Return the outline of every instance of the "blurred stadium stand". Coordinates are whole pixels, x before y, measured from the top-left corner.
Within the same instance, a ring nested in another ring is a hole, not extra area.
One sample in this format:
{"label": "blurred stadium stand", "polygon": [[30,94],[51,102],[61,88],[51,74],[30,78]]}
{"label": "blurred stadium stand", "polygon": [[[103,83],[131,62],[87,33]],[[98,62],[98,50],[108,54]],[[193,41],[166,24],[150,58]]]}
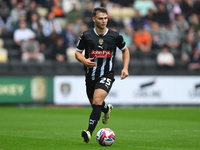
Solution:
{"label": "blurred stadium stand", "polygon": [[[43,75],[84,75],[83,66],[79,62],[66,60],[62,62],[57,62],[56,60],[48,59],[41,63],[38,63],[34,61],[30,61],[26,63],[21,63],[21,50],[17,49],[13,37],[13,32],[8,32],[6,31],[1,33],[0,38],[4,39],[4,46],[8,51],[8,62],[0,62],[0,75],[10,76]],[[130,75],[200,75],[200,69],[196,70],[192,70],[188,69],[188,64],[184,63],[181,59],[180,53],[175,54],[175,67],[170,69],[164,69],[160,70],[157,66],[156,58],[158,51],[152,51],[148,53],[133,53],[131,56],[129,72],[130,72]],[[133,6],[124,6],[117,1],[111,0],[110,2],[114,3],[118,7],[113,7],[110,11],[111,16],[116,16],[112,19],[118,20],[123,20],[123,25],[128,25],[129,22],[127,20],[134,17],[134,13]],[[36,9],[41,18],[42,23],[45,19],[45,18],[48,13],[48,7],[41,7],[42,3],[38,3],[41,1],[35,1],[41,6]],[[121,61],[116,61],[116,74],[118,75],[121,73],[122,65]],[[61,24],[64,29],[67,24],[66,18],[57,18]],[[81,4],[85,2],[90,2],[94,3],[98,0],[77,0],[76,2]],[[129,1],[129,4],[133,4],[135,1]],[[117,22],[117,24],[121,24],[121,21]],[[155,4],[159,1],[154,0]],[[13,6],[10,6],[11,10]],[[71,57],[72,53],[69,54]],[[85,7],[81,9],[86,9]],[[200,17],[200,14],[197,15]],[[23,2],[23,0],[20,1]],[[5,2],[7,1],[2,1]]]}

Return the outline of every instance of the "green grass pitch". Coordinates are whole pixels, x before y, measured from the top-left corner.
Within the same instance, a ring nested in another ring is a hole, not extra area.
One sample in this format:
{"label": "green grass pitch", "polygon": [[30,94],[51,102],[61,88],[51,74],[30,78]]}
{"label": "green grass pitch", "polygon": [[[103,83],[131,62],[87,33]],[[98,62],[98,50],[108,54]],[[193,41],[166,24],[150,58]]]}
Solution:
{"label": "green grass pitch", "polygon": [[[0,107],[0,150],[105,150],[103,149],[109,150],[164,150],[200,150],[200,107],[129,107],[125,108],[115,107],[112,112],[110,121],[107,125],[103,125],[101,119],[99,122],[91,140],[88,144],[84,143],[81,135],[81,131],[87,128],[89,117],[91,111],[90,107],[75,108],[65,107],[60,108],[40,107]],[[103,127],[108,127],[114,131],[116,135],[116,139],[113,145],[108,147],[104,147],[99,145],[96,140],[96,132]]]}

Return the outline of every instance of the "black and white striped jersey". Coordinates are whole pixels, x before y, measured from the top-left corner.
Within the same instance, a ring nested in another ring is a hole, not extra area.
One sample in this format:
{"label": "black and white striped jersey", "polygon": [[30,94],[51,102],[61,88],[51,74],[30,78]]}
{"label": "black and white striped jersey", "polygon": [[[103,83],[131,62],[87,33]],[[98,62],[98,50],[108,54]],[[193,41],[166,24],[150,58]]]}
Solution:
{"label": "black and white striped jersey", "polygon": [[99,35],[94,28],[86,31],[81,35],[77,44],[76,50],[81,52],[85,49],[85,58],[94,58],[94,60],[92,60],[98,64],[94,67],[92,68],[88,68],[84,65],[86,77],[86,81],[90,81],[100,78],[98,77],[106,76],[112,78],[114,78],[114,65],[116,50],[117,46],[120,50],[124,50],[126,46],[126,44],[123,38],[119,33],[109,29],[108,28],[104,35]]}

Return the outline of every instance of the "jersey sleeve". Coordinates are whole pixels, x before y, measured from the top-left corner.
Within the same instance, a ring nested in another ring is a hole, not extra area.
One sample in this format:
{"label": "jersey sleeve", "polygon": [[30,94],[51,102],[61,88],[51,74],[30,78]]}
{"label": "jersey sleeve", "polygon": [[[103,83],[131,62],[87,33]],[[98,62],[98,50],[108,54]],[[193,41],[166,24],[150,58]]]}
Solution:
{"label": "jersey sleeve", "polygon": [[119,35],[117,38],[116,44],[117,42],[117,46],[120,50],[124,50],[126,46],[126,44],[124,40],[122,35]]}
{"label": "jersey sleeve", "polygon": [[81,34],[81,36],[79,38],[77,45],[76,50],[82,52],[86,47],[86,39],[84,35],[85,34]]}

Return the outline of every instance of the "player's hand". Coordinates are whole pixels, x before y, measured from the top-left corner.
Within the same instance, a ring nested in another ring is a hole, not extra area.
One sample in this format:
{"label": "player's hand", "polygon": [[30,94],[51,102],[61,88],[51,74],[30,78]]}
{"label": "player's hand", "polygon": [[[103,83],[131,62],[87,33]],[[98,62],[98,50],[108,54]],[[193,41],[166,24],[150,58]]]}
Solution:
{"label": "player's hand", "polygon": [[92,68],[96,66],[96,62],[91,61],[95,58],[88,58],[87,60],[86,58],[85,65],[87,67]]}
{"label": "player's hand", "polygon": [[121,79],[125,79],[129,74],[127,69],[123,69],[121,72]]}

